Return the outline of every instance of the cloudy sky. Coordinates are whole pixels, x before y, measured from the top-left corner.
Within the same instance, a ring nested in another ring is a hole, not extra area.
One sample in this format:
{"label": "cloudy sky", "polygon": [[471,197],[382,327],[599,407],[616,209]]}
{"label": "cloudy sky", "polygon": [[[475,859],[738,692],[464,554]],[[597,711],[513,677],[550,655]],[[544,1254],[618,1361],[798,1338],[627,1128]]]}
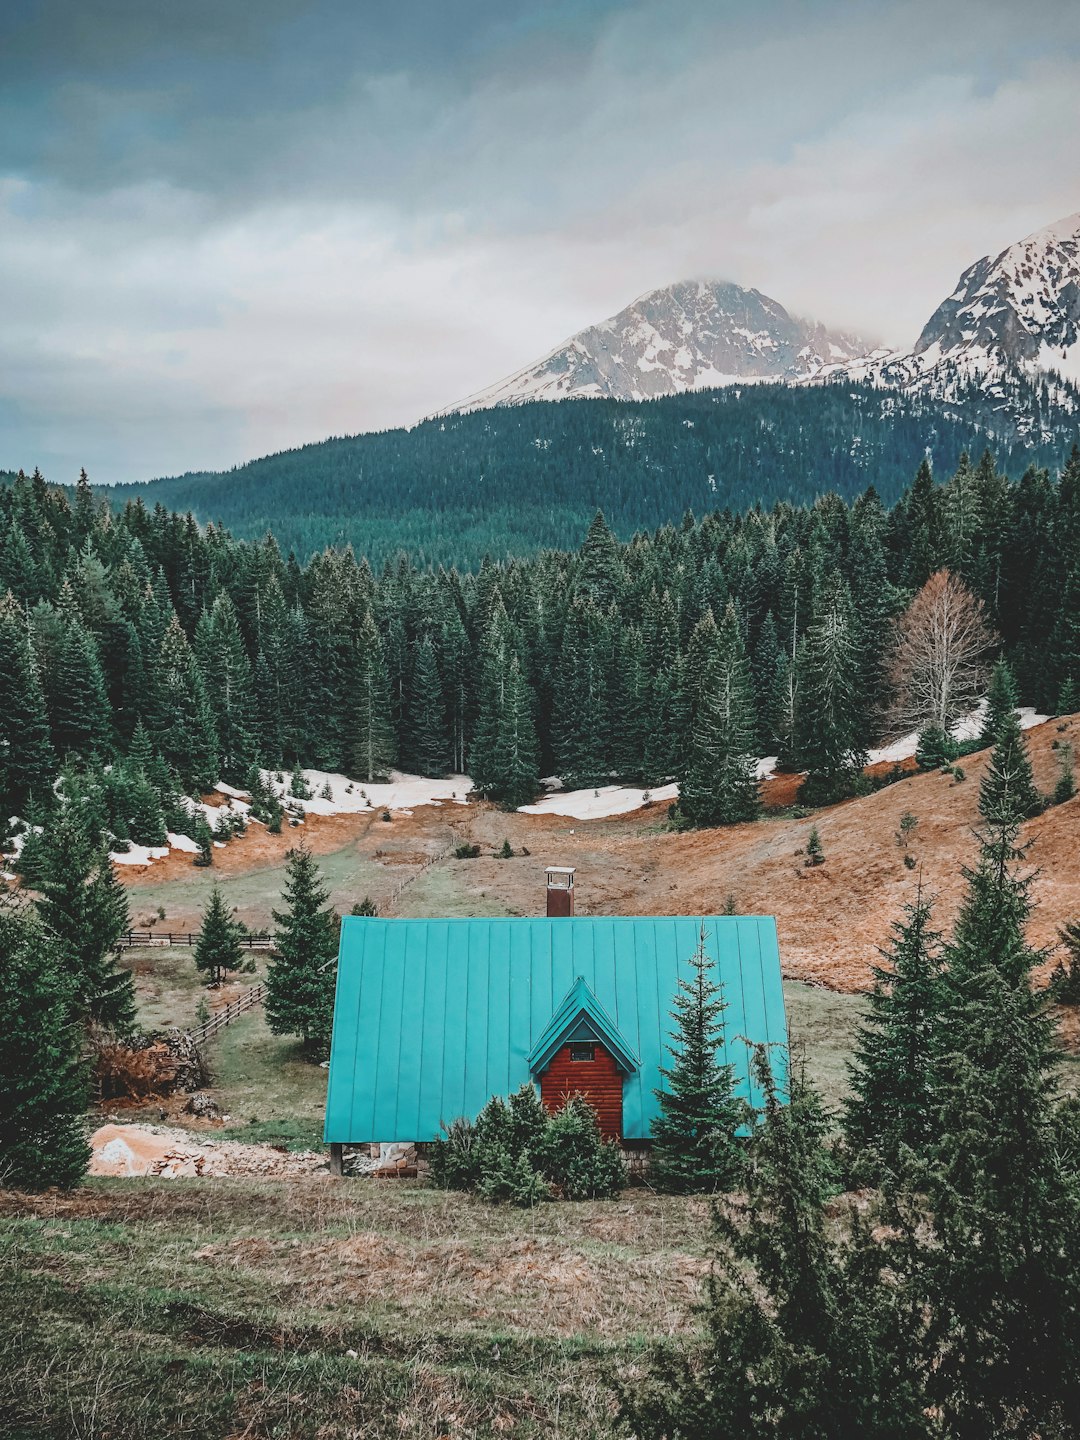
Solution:
{"label": "cloudy sky", "polygon": [[692,275],[723,277],[766,291],[791,309],[893,344],[909,344],[967,263],[1080,208],[1080,5],[1070,0],[433,0],[7,0],[0,7],[0,468],[39,465],[54,480],[71,480],[82,463],[99,483],[222,466],[324,436],[409,423],[500,378],[647,290]]}

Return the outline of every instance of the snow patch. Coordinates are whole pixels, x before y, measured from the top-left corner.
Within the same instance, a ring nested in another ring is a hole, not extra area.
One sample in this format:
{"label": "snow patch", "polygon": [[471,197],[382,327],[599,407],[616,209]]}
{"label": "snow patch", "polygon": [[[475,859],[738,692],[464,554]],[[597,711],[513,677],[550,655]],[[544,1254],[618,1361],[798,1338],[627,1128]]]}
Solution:
{"label": "snow patch", "polygon": [[583,820],[604,818],[629,813],[642,807],[646,803],[645,796],[658,803],[674,801],[678,796],[678,785],[673,783],[649,790],[616,785],[561,792],[546,796],[535,804],[519,807],[520,813],[535,814],[555,814]]}
{"label": "snow patch", "polygon": [[[912,732],[898,738],[887,745],[868,751],[870,764],[885,762],[898,763],[914,756],[917,752],[918,732]],[[987,703],[983,700],[975,710],[955,723],[950,731],[954,739],[961,742],[976,739],[981,732]],[[1035,711],[1033,707],[1020,707],[1017,712],[1021,729],[1028,729],[1046,722],[1050,717]]]}
{"label": "snow patch", "polygon": [[[465,775],[454,775],[441,779],[426,778],[391,770],[389,781],[368,783],[353,779],[343,774],[309,769],[302,772],[313,797],[302,801],[289,794],[290,777],[285,777],[284,772],[262,771],[263,779],[283,801],[308,813],[320,815],[347,814],[385,810],[409,813],[414,807],[445,802],[467,804],[473,781]],[[333,799],[323,798],[319,793],[328,785],[332,793]],[[279,783],[275,777],[276,773],[283,773],[283,780]]]}
{"label": "snow patch", "polygon": [[111,851],[109,857],[114,864],[131,865],[149,865],[153,860],[165,858],[170,852],[168,845],[161,847],[150,847],[132,844],[127,851]]}

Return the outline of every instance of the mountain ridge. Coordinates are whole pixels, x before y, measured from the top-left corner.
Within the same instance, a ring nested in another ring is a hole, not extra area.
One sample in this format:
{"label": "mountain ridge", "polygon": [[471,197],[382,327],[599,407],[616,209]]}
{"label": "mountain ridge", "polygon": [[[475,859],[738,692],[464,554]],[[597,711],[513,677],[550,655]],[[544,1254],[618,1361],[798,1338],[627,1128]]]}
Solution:
{"label": "mountain ridge", "polygon": [[648,291],[615,315],[576,333],[537,361],[438,413],[444,415],[542,400],[573,398],[645,399],[732,384],[771,383],[808,384],[844,379],[926,395],[950,404],[962,398],[990,414],[1005,412],[1023,435],[1040,426],[1040,417],[1025,413],[1026,389],[1019,381],[1044,382],[1046,404],[1080,413],[1080,215],[1079,211],[1039,229],[994,255],[984,255],[964,270],[952,292],[936,307],[910,349],[873,348],[852,334],[831,330],[821,322],[793,317],[776,299],[728,281],[689,280]]}
{"label": "mountain ridge", "polygon": [[748,289],[729,280],[685,280],[646,292],[614,315],[574,334],[537,361],[436,414],[443,415],[531,401],[576,398],[639,400],[736,383],[772,382],[807,378],[825,366],[853,360],[866,352],[866,342],[815,321],[793,316],[778,302],[757,289]]}

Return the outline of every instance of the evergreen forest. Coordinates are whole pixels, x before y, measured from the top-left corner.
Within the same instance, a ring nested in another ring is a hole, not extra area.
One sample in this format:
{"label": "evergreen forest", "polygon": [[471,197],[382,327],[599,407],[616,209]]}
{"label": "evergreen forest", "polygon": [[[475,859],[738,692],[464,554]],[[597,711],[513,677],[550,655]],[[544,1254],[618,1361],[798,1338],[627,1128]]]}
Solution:
{"label": "evergreen forest", "polygon": [[[120,504],[135,496],[221,524],[238,537],[258,540],[268,531],[303,561],[326,546],[351,544],[375,566],[405,550],[418,565],[477,569],[487,555],[497,559],[574,547],[597,508],[621,538],[715,509],[741,510],[782,501],[802,507],[828,491],[852,502],[873,482],[884,504],[894,504],[925,456],[940,475],[953,472],[963,451],[976,455],[990,444],[1004,470],[1017,476],[1029,463],[1052,468],[1079,437],[1077,417],[1050,403],[1043,383],[1015,377],[1009,394],[989,398],[973,385],[946,402],[846,382],[819,386],[749,385],[668,396],[645,402],[590,400],[538,403],[430,418],[412,428],[337,438],[259,459],[222,473],[197,473],[104,491]],[[1024,416],[1023,432],[1011,417]]]}
{"label": "evergreen forest", "polygon": [[939,478],[924,461],[891,508],[871,485],[850,501],[832,492],[808,504],[721,510],[618,540],[601,514],[591,517],[579,548],[484,564],[475,571],[424,567],[401,555],[374,568],[350,548],[323,550],[304,565],[270,536],[252,543],[137,498],[115,510],[82,479],[72,492],[22,473],[0,491],[0,798],[4,816],[30,817],[54,803],[56,775],[66,766],[65,793],[92,792],[112,835],[152,844],[177,827],[176,799],[220,780],[258,787],[257,768],[308,766],[373,781],[394,768],[431,776],[468,772],[481,794],[514,806],[534,798],[542,775],[557,774],[570,786],[682,781],[685,824],[712,824],[753,817],[756,804],[752,759],[770,754],[808,775],[803,798],[813,805],[852,791],[868,748],[887,733],[896,680],[891,661],[898,617],[917,613],[912,599],[955,586],[977,610],[983,645],[1004,657],[1000,694],[1051,712],[1080,709],[1080,449],[1056,472],[1033,465],[1011,480],[988,451]]}

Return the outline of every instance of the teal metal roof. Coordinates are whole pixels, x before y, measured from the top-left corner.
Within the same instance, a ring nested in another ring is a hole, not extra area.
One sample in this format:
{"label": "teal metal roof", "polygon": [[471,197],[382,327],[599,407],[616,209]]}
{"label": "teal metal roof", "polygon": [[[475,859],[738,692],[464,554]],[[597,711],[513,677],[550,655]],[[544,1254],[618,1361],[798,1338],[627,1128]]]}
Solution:
{"label": "teal metal roof", "polygon": [[530,1071],[535,1075],[543,1070],[582,1020],[588,1021],[588,1028],[594,1037],[605,1045],[623,1071],[629,1073],[639,1068],[639,1060],[609,1017],[584,979],[579,975],[546,1029],[531,1050],[528,1059]]}
{"label": "teal metal roof", "polygon": [[688,978],[701,924],[727,1001],[725,1059],[734,1065],[741,1093],[755,1103],[761,1100],[751,1076],[747,1041],[784,1045],[787,1037],[775,921],[770,917],[578,917],[522,919],[388,919],[346,916],[342,924],[325,1129],[327,1142],[432,1140],[457,1116],[474,1117],[492,1095],[507,1095],[535,1076],[568,1028],[582,1016],[597,1029],[626,1073],[622,1124],[626,1139],[647,1139],[658,1105],[655,1097],[673,1026],[670,1013],[679,978]]}

